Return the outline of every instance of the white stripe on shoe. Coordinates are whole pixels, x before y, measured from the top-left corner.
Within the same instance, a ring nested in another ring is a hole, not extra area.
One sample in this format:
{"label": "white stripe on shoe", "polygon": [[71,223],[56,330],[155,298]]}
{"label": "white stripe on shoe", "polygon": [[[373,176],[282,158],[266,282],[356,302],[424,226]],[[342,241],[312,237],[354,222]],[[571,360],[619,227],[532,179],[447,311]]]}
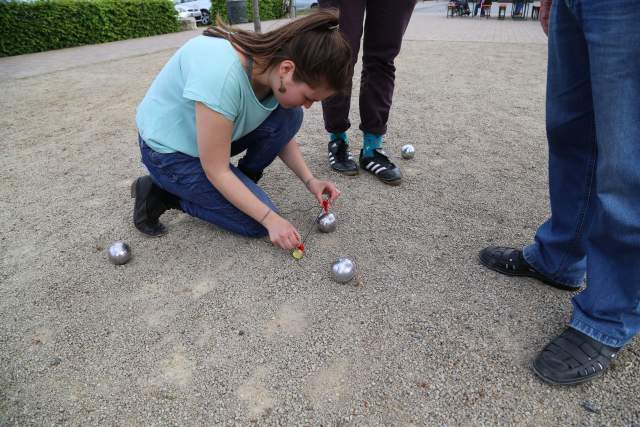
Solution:
{"label": "white stripe on shoe", "polygon": [[377,175],[381,172],[387,169],[386,167],[382,167],[380,168],[376,171],[375,172],[376,176]]}

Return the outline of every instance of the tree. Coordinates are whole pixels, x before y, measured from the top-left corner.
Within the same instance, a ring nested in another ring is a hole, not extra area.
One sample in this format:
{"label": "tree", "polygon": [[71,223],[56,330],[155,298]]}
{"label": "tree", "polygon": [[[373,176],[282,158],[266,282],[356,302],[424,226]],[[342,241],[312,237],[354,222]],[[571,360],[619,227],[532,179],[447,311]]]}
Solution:
{"label": "tree", "polygon": [[259,13],[259,0],[252,0],[253,8],[253,14],[254,30],[257,34],[261,32],[261,25]]}

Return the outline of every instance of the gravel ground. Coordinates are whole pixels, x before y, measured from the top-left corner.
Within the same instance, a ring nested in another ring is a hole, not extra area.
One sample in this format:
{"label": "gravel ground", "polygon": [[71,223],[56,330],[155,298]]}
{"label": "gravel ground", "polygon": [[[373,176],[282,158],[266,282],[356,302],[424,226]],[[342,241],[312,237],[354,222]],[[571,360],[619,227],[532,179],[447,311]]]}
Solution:
{"label": "gravel ground", "polygon": [[[299,140],[310,165],[318,176],[334,178],[344,195],[334,209],[340,223],[336,232],[328,235],[312,234],[307,243],[307,256],[299,262],[264,241],[237,237],[184,214],[170,213],[163,218],[170,231],[163,239],[146,239],[132,227],[128,186],[142,171],[137,150],[134,111],[156,73],[171,54],[170,50],[25,78],[0,81],[4,156],[0,160],[0,425],[483,425],[640,425],[640,342],[632,342],[606,376],[586,385],[568,388],[547,387],[529,372],[530,358],[568,322],[571,296],[528,279],[507,278],[479,267],[476,252],[489,243],[525,245],[548,214],[544,106],[545,45],[420,41],[406,41],[397,63],[397,86],[385,149],[397,156],[403,144],[412,143],[418,148],[414,161],[398,160],[406,177],[399,189],[385,186],[370,176],[342,177],[328,171],[320,105],[307,110]],[[290,220],[306,232],[315,214],[314,201],[280,162],[267,171],[263,186]],[[329,277],[330,262],[345,254],[358,262],[361,286],[335,284]],[[105,248],[119,238],[130,243],[135,257],[124,267],[108,263]],[[356,149],[362,143],[356,131],[351,133]],[[358,125],[356,101],[352,118]]]}

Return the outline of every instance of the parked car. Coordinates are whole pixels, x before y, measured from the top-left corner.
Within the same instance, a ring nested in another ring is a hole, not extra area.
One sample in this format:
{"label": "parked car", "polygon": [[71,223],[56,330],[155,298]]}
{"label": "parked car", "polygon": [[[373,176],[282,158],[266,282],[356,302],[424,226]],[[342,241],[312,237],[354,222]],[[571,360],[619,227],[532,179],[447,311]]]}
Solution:
{"label": "parked car", "polygon": [[211,4],[210,0],[173,0],[174,5],[178,13],[182,17],[194,17],[197,23],[204,25],[210,25],[211,21],[210,12]]}
{"label": "parked car", "polygon": [[319,0],[294,0],[295,2],[295,6],[298,11],[316,8],[319,6],[318,1]]}
{"label": "parked car", "polygon": [[177,10],[178,14],[181,18],[184,18],[193,17],[197,23],[202,21],[202,14],[200,10],[195,8],[184,8],[186,7],[180,5],[176,5],[175,8]]}

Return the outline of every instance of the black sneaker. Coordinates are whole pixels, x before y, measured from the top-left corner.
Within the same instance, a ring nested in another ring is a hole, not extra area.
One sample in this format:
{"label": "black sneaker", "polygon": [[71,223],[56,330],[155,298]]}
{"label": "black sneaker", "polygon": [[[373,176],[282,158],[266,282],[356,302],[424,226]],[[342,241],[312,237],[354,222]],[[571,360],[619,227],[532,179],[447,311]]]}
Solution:
{"label": "black sneaker", "polygon": [[389,160],[389,158],[381,148],[376,148],[372,157],[363,157],[363,151],[361,150],[359,159],[360,167],[368,171],[378,177],[383,183],[395,186],[401,184],[402,178],[402,174],[399,168]]}
{"label": "black sneaker", "polygon": [[332,169],[340,173],[351,176],[359,174],[357,163],[353,159],[353,157],[350,152],[348,143],[339,138],[337,139],[332,139],[328,144],[328,155],[329,163]]}

